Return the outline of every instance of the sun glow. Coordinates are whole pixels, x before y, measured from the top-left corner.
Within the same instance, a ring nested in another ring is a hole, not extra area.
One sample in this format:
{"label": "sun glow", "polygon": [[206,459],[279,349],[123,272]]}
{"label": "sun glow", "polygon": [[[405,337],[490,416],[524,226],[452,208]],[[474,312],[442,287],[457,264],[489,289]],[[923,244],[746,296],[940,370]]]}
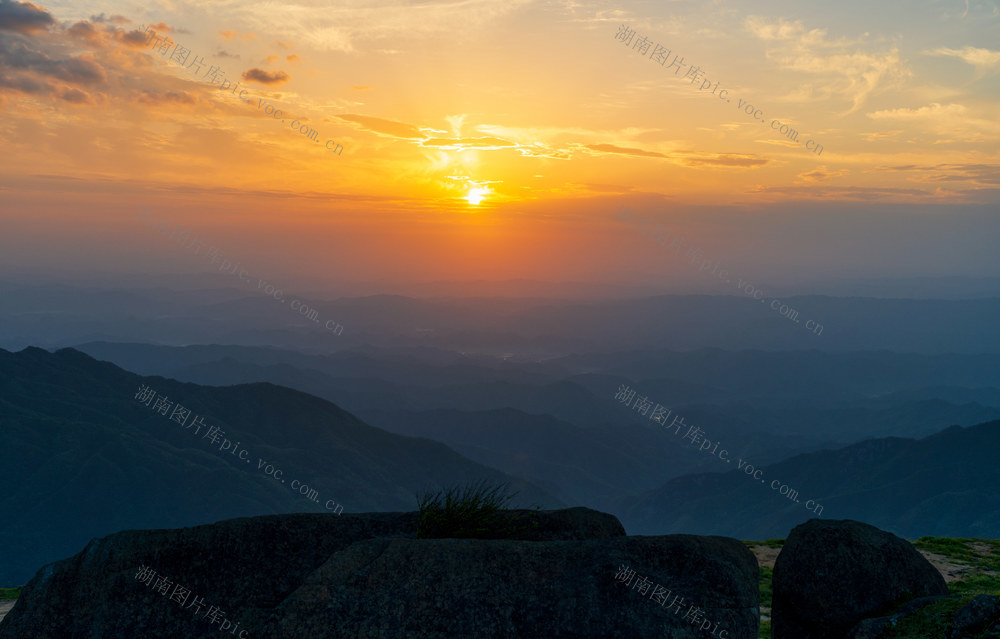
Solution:
{"label": "sun glow", "polygon": [[470,204],[475,206],[480,204],[486,197],[489,193],[489,189],[478,186],[470,189],[465,198]]}

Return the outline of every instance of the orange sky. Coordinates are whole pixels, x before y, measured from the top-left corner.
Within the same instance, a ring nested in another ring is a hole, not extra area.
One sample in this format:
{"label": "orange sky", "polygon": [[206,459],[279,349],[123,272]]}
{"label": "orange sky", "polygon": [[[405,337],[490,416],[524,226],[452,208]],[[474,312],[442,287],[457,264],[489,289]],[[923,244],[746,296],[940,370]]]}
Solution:
{"label": "orange sky", "polygon": [[[662,220],[709,252],[772,274],[793,268],[832,274],[846,248],[871,243],[845,271],[880,275],[940,272],[961,256],[970,272],[1000,274],[979,225],[984,211],[1000,211],[1000,39],[1000,12],[995,1],[806,4],[799,2],[737,2],[601,3],[527,0],[284,2],[158,2],[141,7],[110,3],[33,4],[0,0],[0,142],[0,219],[5,227],[0,265],[175,272],[205,268],[131,218],[140,207],[151,207],[238,256],[284,276],[375,279],[604,279],[674,282],[680,269],[610,217],[621,204]],[[139,25],[151,25],[204,62],[200,72],[172,61],[145,43]],[[677,76],[650,56],[658,43],[686,62]],[[204,77],[213,64],[245,92],[243,101]],[[729,103],[682,76],[694,68],[726,92]],[[901,206],[913,213],[900,227],[920,228],[895,234],[887,223]],[[965,231],[952,245],[929,240],[932,229]],[[798,129],[800,144],[782,139],[773,122]],[[317,131],[316,142],[291,129],[293,119]],[[898,267],[916,249],[923,250],[927,262]],[[257,108],[258,99],[282,111],[279,120]],[[627,44],[616,37],[623,24],[637,33]],[[809,138],[823,145],[821,156],[801,145]],[[340,156],[322,146],[328,139],[344,147]],[[829,241],[842,242],[839,253],[823,255]],[[958,216],[952,225],[934,226],[942,215]]]}

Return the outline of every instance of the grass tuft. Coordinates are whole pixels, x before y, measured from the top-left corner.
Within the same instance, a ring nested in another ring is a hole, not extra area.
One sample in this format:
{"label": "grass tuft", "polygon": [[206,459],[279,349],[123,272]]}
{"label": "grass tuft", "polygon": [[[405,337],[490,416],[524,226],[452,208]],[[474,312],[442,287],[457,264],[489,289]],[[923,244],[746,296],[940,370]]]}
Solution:
{"label": "grass tuft", "polygon": [[435,493],[427,493],[418,500],[419,517],[417,533],[418,538],[460,538],[501,539],[511,537],[525,530],[527,525],[506,514],[511,501],[517,493],[507,494],[507,483],[490,486],[488,482],[482,481],[462,488],[454,487]]}

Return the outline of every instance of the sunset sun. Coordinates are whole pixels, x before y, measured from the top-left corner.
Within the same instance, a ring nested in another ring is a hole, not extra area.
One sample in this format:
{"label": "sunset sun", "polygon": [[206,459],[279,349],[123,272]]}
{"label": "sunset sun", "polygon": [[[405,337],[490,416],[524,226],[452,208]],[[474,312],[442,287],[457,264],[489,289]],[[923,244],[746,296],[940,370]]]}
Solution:
{"label": "sunset sun", "polygon": [[489,193],[489,189],[477,186],[470,189],[465,198],[471,205],[479,205],[486,197]]}

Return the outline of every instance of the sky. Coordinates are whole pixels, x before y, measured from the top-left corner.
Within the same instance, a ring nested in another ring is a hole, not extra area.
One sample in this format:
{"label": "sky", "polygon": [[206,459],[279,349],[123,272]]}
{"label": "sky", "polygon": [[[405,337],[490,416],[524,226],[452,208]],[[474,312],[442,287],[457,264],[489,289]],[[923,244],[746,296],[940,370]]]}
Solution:
{"label": "sky", "polygon": [[392,283],[449,280],[599,281],[625,285],[712,286],[701,273],[612,216],[623,207],[648,217],[711,258],[760,281],[788,283],[837,278],[936,276],[1000,277],[995,243],[1000,234],[1000,7],[997,0],[919,0],[866,2],[762,1],[591,2],[570,0],[280,1],[0,2],[0,261],[0,279],[24,275],[210,273],[213,266],[135,219],[141,209],[188,229],[225,254],[277,279]]}

